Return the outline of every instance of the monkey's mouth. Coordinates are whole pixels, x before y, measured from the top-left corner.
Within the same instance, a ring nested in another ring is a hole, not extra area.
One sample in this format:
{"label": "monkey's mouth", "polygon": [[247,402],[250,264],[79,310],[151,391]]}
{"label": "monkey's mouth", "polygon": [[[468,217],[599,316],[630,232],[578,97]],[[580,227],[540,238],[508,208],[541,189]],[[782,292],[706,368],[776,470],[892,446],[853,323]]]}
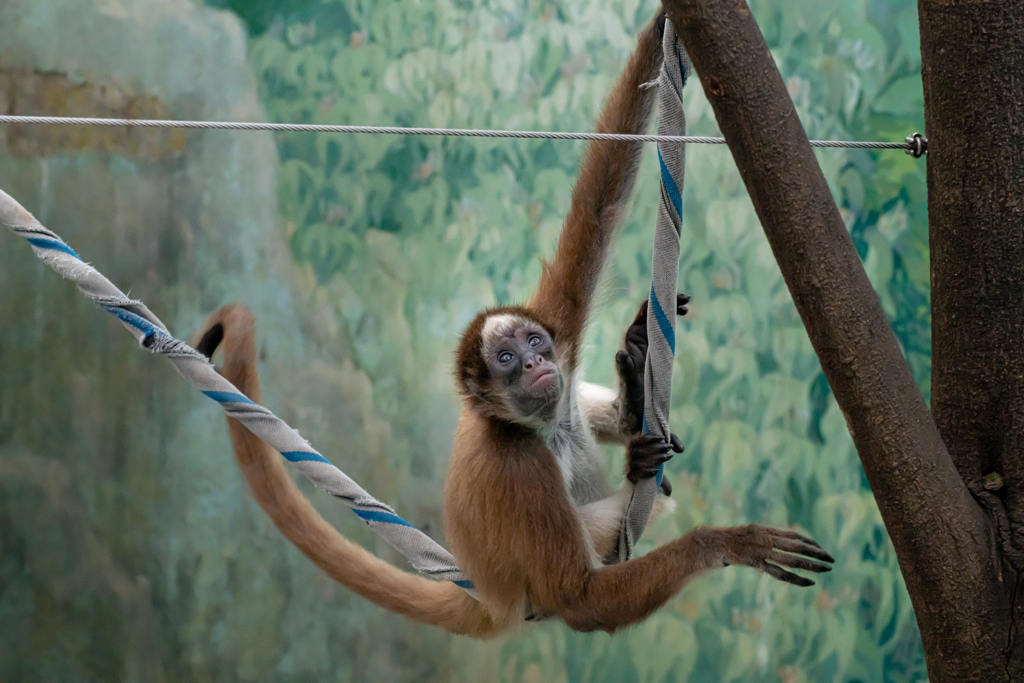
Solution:
{"label": "monkey's mouth", "polygon": [[541,370],[531,384],[531,388],[546,389],[552,386],[557,380],[557,376],[554,370]]}

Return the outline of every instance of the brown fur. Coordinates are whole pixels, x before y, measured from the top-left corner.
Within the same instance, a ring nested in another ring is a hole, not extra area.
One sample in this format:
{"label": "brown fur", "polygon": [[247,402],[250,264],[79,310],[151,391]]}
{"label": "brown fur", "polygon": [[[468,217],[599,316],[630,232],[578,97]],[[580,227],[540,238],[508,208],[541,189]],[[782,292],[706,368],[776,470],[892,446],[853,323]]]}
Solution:
{"label": "brown fur", "polygon": [[[622,221],[634,184],[644,143],[595,141],[589,145],[572,197],[572,203],[563,228],[553,262],[544,265],[539,286],[529,306],[536,320],[549,323],[548,328],[566,351],[567,371],[574,370],[578,362],[578,352],[595,292],[615,230]],[[647,130],[657,89],[641,87],[658,76],[662,60],[661,33],[655,21],[641,34],[639,44],[607,101],[596,126],[596,132],[640,134]]]}
{"label": "brown fur", "polygon": [[[813,583],[775,565],[825,572],[829,567],[796,556],[805,555],[824,562],[833,561],[816,543],[794,533],[753,525],[729,528],[698,528],[640,558],[610,566],[592,567],[578,513],[566,494],[555,458],[537,434],[526,428],[466,410],[459,426],[445,494],[445,527],[452,552],[475,585],[482,602],[498,623],[510,624],[530,614],[555,615],[575,630],[613,630],[643,621],[675,594],[687,581],[705,570],[738,564],[755,567],[783,581],[804,585]],[[796,554],[787,556],[775,549]]]}
{"label": "brown fur", "polygon": [[[588,149],[554,261],[544,267],[537,293],[528,306],[486,310],[467,327],[458,349],[456,377],[464,402],[445,489],[445,531],[453,553],[480,595],[479,602],[452,584],[436,582],[403,572],[343,538],[319,516],[288,476],[281,458],[240,424],[228,419],[235,453],[257,501],[287,537],[330,576],[376,604],[426,624],[436,625],[456,633],[484,638],[517,625],[529,614],[556,615],[575,630],[612,630],[641,621],[666,602],[692,575],[727,563],[751,565],[785,581],[806,585],[810,582],[775,565],[822,571],[827,569],[778,549],[832,561],[814,542],[791,533],[753,526],[724,529],[698,529],[638,559],[612,566],[594,567],[595,547],[605,551],[614,540],[605,519],[605,538],[595,539],[584,509],[571,500],[558,458],[537,431],[504,418],[488,402],[489,371],[482,358],[482,332],[488,316],[511,313],[540,323],[553,337],[556,362],[567,379],[567,390],[573,393],[579,348],[607,251],[634,184],[641,144],[593,141]],[[596,128],[603,132],[641,133],[646,129],[655,92],[639,87],[656,76],[661,60],[660,30],[652,22],[611,95]],[[224,375],[251,399],[259,401],[252,317],[245,308],[229,305],[212,316],[205,329],[223,324],[225,355]],[[595,425],[573,426],[590,446]],[[599,419],[610,423],[611,407]]]}
{"label": "brown fur", "polygon": [[[613,566],[593,567],[584,521],[567,493],[557,458],[537,431],[497,418],[475,395],[467,397],[458,429],[445,491],[445,530],[452,552],[473,582],[488,611],[503,623],[531,613],[555,614],[576,630],[612,630],[641,621],[661,606],[694,574],[729,562],[753,565],[786,580],[807,581],[765,566],[764,558],[778,542],[805,552],[804,548],[776,538],[779,532],[756,527],[730,529],[697,529],[641,558]],[[553,263],[545,264],[538,290],[528,306],[514,309],[516,314],[541,323],[554,338],[557,362],[571,385],[594,296],[611,241],[634,184],[641,145],[621,142],[594,142],[588,149]],[[659,33],[653,24],[641,37],[639,45],[609,98],[596,129],[600,132],[642,133],[647,126],[655,93],[640,86],[655,78],[662,58]],[[488,317],[510,310],[482,312],[468,327],[456,358],[458,376],[486,382],[486,367],[481,356],[481,332]],[[823,559],[828,555],[809,547],[807,551]]]}
{"label": "brown fur", "polygon": [[[294,483],[287,471],[282,457],[237,421],[229,417],[228,424],[235,455],[254,497],[282,533],[327,574],[350,589],[377,604],[421,623],[438,626],[455,633],[486,638],[498,631],[497,624],[478,602],[454,584],[435,581],[402,571],[347,540],[320,516]],[[259,403],[260,393],[255,361],[256,357],[253,316],[244,306],[228,305],[215,312],[204,325],[204,333],[218,323],[224,328],[222,374],[250,399]]]}

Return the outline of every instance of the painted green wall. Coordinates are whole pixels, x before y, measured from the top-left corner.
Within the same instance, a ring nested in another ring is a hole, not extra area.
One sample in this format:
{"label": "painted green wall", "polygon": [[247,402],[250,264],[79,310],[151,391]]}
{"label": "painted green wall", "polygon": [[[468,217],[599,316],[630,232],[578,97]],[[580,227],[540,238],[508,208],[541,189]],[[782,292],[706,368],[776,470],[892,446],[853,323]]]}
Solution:
{"label": "painted green wall", "polygon": [[[34,258],[26,245],[8,234],[0,244],[0,681],[498,680],[509,681],[908,681],[925,679],[917,628],[893,553],[856,455],[726,148],[689,147],[680,289],[694,296],[690,317],[680,324],[672,425],[688,448],[667,465],[680,509],[644,537],[648,549],[699,524],[765,523],[806,529],[837,557],[836,570],[805,591],[735,567],[699,579],[649,622],[615,636],[577,634],[551,623],[488,644],[455,638],[384,613],[327,580],[276,533],[249,497],[232,460],[220,412]],[[240,133],[167,133],[0,127],[0,184],[118,284],[144,300],[181,336],[188,336],[210,310],[232,299],[247,302],[259,317],[265,401],[365,487],[440,539],[440,494],[457,407],[450,377],[451,349],[460,326],[481,306],[525,299],[537,279],[540,258],[553,250],[583,147],[569,142]],[[452,0],[445,2],[326,0],[193,3],[185,0],[0,0],[0,112],[568,130],[588,130],[655,2]],[[811,137],[894,140],[922,128],[916,10],[911,0],[756,0],[752,5]],[[866,266],[926,396],[930,369],[924,163],[897,152],[830,151],[817,154]],[[648,287],[651,240],[658,193],[654,159],[649,155],[590,336],[588,380],[611,383],[618,337]],[[393,561],[402,562],[337,504],[306,487],[319,509],[346,534]],[[715,134],[714,117],[694,80],[685,99],[691,133]],[[620,472],[620,451],[608,450],[611,471]]]}

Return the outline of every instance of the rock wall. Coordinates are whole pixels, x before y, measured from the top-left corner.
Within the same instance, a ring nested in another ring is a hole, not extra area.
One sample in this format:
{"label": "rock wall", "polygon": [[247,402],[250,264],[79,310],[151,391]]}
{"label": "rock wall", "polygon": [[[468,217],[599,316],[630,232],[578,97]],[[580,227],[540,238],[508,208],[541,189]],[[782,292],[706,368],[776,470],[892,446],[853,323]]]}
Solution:
{"label": "rock wall", "polygon": [[[0,681],[298,680],[375,677],[444,678],[447,637],[426,629],[412,629],[338,589],[277,535],[250,498],[230,456],[225,426],[216,406],[191,390],[168,365],[139,349],[129,334],[34,258],[28,246],[7,232],[0,244]],[[244,301],[259,315],[267,402],[289,420],[301,415],[319,447],[354,476],[367,473],[360,460],[384,453],[388,428],[373,414],[370,383],[350,366],[326,366],[301,330],[317,312],[304,304],[277,216],[275,142],[269,133],[153,131],[87,127],[3,126],[0,130],[0,185],[122,288],[145,301],[179,336],[188,336],[211,310],[230,300]],[[263,120],[242,28],[232,16],[184,0],[0,0],[0,113]],[[358,541],[379,548],[368,532],[351,524],[338,504],[320,497],[316,503]]]}

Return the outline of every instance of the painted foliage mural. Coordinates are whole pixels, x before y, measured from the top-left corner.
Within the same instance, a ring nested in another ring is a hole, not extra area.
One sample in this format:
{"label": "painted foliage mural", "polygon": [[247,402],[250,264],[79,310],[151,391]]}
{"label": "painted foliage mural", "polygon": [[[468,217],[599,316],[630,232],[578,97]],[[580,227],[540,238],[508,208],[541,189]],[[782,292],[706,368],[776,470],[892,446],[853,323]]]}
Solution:
{"label": "painted foliage mural", "polygon": [[[0,404],[0,680],[260,680],[747,681],[909,681],[925,679],[919,636],[897,563],[845,427],[726,147],[690,145],[679,288],[693,296],[690,316],[680,322],[672,421],[687,450],[667,464],[679,510],[647,531],[641,553],[699,524],[762,523],[806,529],[837,558],[836,569],[806,591],[736,568],[697,580],[649,622],[612,637],[547,624],[489,644],[454,638],[383,613],[327,581],[267,524],[236,473],[218,409],[194,395],[59,282],[45,282],[69,313],[55,322],[43,301],[1,294],[0,373]],[[197,134],[158,143],[180,153],[143,159],[136,147],[26,144],[42,132],[11,128],[0,140],[0,182],[121,285],[147,301],[181,336],[198,326],[205,312],[233,298],[251,304],[261,322],[266,401],[343,469],[417,525],[441,538],[439,500],[458,405],[450,376],[454,335],[479,307],[523,300],[537,281],[540,257],[553,251],[583,148],[581,143],[383,136]],[[63,72],[134,89],[157,102],[142,115],[252,117],[288,122],[587,131],[656,2],[500,0],[256,0],[171,0],[75,2],[77,12],[162,37],[133,47],[141,66],[115,68],[97,57],[117,41],[86,30],[69,43],[0,47],[0,110],[113,115],[116,102],[38,96],[40,73]],[[916,7],[911,0],[753,0],[751,4],[811,138],[897,140],[923,127]],[[931,377],[924,163],[896,151],[830,150],[817,153],[851,233],[926,397]],[[623,330],[647,290],[658,189],[655,158],[649,154],[588,341],[588,380],[614,384],[613,356]],[[110,176],[109,194],[148,172],[156,189],[103,205],[114,223],[134,224],[151,209],[160,227],[137,238],[150,246],[119,271],[113,251],[124,235],[88,229],[88,206],[44,185],[44,170],[73,188],[85,162]],[[59,404],[67,373],[88,385],[90,373],[118,373],[127,363],[133,377],[71,405],[56,437],[46,436],[46,406]],[[14,238],[0,238],[3,289],[40,287],[47,276]],[[48,0],[0,2],[0,18],[55,31],[72,20]],[[344,533],[396,562],[396,558],[326,496],[304,490]],[[714,118],[695,81],[685,100],[691,134],[717,134]],[[110,444],[81,434],[119,434],[125,442],[101,474],[89,474]],[[196,188],[171,207],[152,205],[188,183]],[[64,357],[43,379],[22,368]],[[61,533],[92,549],[86,568]],[[619,477],[622,453],[608,449],[609,469]],[[74,347],[85,326],[101,340]],[[215,93],[225,101],[218,109],[195,104]],[[53,325],[56,337],[43,340],[39,325]],[[145,433],[145,448],[123,434]],[[201,192],[208,182],[219,206]]]}

